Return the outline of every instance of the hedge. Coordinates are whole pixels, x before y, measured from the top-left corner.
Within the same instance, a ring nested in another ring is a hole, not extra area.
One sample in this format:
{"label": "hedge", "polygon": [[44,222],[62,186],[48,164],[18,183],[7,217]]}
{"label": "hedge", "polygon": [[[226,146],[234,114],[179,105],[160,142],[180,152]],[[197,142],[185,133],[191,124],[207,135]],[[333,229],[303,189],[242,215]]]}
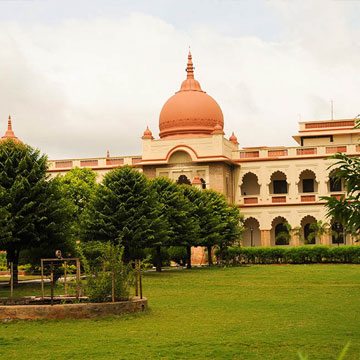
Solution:
{"label": "hedge", "polygon": [[216,249],[215,251],[218,261],[224,261],[227,263],[262,264],[301,264],[324,263],[343,263],[360,264],[360,246],[340,246],[332,247],[317,245],[306,245],[308,246],[292,247],[231,247],[224,249]]}

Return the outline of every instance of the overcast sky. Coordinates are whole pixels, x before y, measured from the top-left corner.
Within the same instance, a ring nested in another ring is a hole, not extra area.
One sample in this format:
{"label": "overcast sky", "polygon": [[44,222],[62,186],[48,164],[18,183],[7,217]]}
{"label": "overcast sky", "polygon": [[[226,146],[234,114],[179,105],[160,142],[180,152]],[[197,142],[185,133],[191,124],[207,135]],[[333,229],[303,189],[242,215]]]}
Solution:
{"label": "overcast sky", "polygon": [[334,118],[352,118],[360,113],[360,26],[360,1],[336,1],[306,0],[296,1],[176,0],[37,0],[0,0],[0,134],[6,131],[8,113],[12,115],[15,134],[25,142],[39,148],[52,159],[105,156],[108,148],[111,156],[141,154],[141,137],[147,124],[157,138],[159,113],[166,100],[176,92],[185,76],[188,47],[191,46],[196,77],[203,89],[219,103],[224,114],[226,136],[236,133],[241,146],[259,146],[296,145],[291,136],[296,134],[299,120],[325,120],[330,118],[330,100],[334,99]]}

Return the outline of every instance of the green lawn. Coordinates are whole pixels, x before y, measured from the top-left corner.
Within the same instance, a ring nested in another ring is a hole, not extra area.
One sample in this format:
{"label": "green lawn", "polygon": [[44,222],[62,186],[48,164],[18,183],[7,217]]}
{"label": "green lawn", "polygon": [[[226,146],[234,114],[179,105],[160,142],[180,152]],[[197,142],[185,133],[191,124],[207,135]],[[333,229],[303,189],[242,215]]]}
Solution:
{"label": "green lawn", "polygon": [[161,273],[147,273],[144,279],[144,293],[149,299],[150,310],[146,313],[96,320],[80,320],[19,322],[0,325],[0,359],[7,359],[220,359],[298,359],[298,351],[308,354],[310,359],[335,359],[347,341],[351,343],[346,359],[360,359],[360,265],[275,265],[271,266],[258,266],[186,270],[172,270]]}

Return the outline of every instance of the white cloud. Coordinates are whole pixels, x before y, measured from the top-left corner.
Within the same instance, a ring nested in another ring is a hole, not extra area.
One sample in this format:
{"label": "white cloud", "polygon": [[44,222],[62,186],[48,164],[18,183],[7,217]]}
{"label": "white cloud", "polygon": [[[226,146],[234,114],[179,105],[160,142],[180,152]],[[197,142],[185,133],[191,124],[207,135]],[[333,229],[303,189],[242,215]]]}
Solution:
{"label": "white cloud", "polygon": [[225,118],[225,130],[229,136],[234,129],[242,146],[271,145],[296,145],[291,138],[297,131],[298,113],[305,120],[327,119],[330,115],[330,99],[334,98],[335,116],[339,118],[352,117],[360,112],[358,100],[360,81],[357,75],[360,53],[358,40],[359,30],[350,22],[349,11],[359,11],[359,6],[350,7],[342,2],[312,4],[301,2],[269,2],[269,11],[276,13],[286,31],[278,42],[270,42],[248,34],[232,36],[222,34],[208,24],[193,26],[185,31],[153,16],[137,13],[116,20],[103,17],[67,20],[50,24],[40,23],[0,22],[0,132],[5,131],[8,112],[13,115],[15,132],[18,137],[47,153],[53,158],[104,156],[109,148],[111,155],[141,154],[141,135],[148,124],[156,137],[158,133],[158,118],[162,105],[180,86],[185,74],[187,47],[191,45],[195,67],[195,75],[205,91],[215,98],[222,108]]}

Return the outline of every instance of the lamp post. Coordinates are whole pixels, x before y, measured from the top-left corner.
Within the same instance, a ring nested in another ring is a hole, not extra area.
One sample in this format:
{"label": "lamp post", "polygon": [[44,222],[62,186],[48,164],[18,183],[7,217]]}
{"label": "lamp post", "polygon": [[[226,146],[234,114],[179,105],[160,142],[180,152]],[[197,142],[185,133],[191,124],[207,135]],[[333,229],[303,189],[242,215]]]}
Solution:
{"label": "lamp post", "polygon": [[253,231],[254,231],[253,227],[250,227],[251,239],[251,247],[253,247]]}

